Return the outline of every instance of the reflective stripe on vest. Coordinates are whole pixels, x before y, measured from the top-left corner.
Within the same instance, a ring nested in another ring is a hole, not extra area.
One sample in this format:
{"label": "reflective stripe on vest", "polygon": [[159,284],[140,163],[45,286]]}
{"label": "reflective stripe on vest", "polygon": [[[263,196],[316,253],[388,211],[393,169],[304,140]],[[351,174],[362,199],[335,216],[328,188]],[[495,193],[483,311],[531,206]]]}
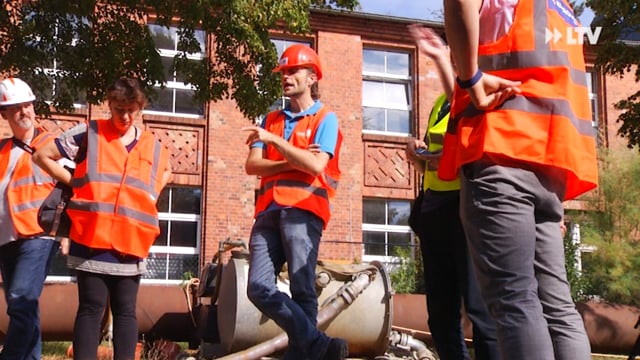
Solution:
{"label": "reflective stripe on vest", "polygon": [[[23,150],[19,158],[18,158],[11,174],[11,179],[7,185],[7,199],[12,220],[19,237],[29,237],[43,233],[37,221],[37,214],[40,206],[54,187],[54,181],[52,177],[32,162],[31,154]],[[37,134],[31,142],[31,146],[36,149],[53,140],[53,136],[42,129],[38,129]],[[0,157],[5,158],[8,163],[13,143],[12,139],[3,139],[0,145]],[[9,176],[7,166],[3,164],[0,174],[2,178]]]}
{"label": "reflective stripe on vest", "polygon": [[[334,153],[322,174],[316,177],[300,171],[289,171],[262,178],[255,211],[255,217],[263,211],[273,202],[284,207],[290,206],[306,210],[315,214],[323,220],[325,229],[330,218],[330,207],[340,180],[339,156],[342,140],[342,134],[338,128],[338,136]],[[319,125],[329,112],[323,105],[316,114],[309,114],[298,120],[291,136],[287,141],[296,147],[306,149],[315,137]],[[264,129],[282,137],[284,133],[284,114],[280,111],[268,113]],[[273,146],[267,146],[265,157],[271,160],[281,160],[285,158]]]}
{"label": "reflective stripe on vest", "polygon": [[144,131],[131,151],[128,152],[108,120],[89,121],[87,128],[87,152],[86,159],[77,165],[71,184],[75,192],[68,207],[68,213],[72,221],[70,236],[74,241],[92,248],[112,249],[125,254],[146,257],[149,249],[159,233],[159,223],[157,215],[156,202],[161,189],[163,172],[169,161],[168,152],[151,133]]}
{"label": "reflective stripe on vest", "polygon": [[513,25],[507,34],[494,42],[479,46],[479,66],[482,71],[512,80],[521,81],[521,94],[507,100],[501,107],[487,112],[478,110],[472,104],[466,91],[456,86],[452,108],[452,116],[445,139],[444,151],[438,174],[442,179],[455,179],[461,165],[478,160],[486,154],[562,170],[566,178],[565,199],[571,199],[597,186],[597,167],[595,149],[595,131],[592,126],[591,113],[582,45],[568,43],[566,38],[548,39],[544,36],[547,29],[564,29],[577,23],[568,4],[562,0],[520,0],[515,8]]}

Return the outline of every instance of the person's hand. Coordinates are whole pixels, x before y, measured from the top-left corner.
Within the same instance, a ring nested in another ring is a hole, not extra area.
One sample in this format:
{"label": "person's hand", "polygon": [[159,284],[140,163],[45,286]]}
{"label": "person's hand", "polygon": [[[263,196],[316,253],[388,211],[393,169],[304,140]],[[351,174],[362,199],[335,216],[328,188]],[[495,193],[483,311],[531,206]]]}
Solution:
{"label": "person's hand", "polygon": [[250,146],[256,142],[262,142],[265,144],[270,144],[274,142],[278,137],[272,133],[258,126],[251,126],[249,127],[244,127],[240,130],[247,132],[249,134],[246,140],[246,144],[250,145]]}
{"label": "person's hand", "polygon": [[308,150],[314,154],[318,154],[322,152],[321,147],[320,149],[320,144],[310,144],[307,149]]}
{"label": "person's hand", "polygon": [[444,56],[448,54],[448,49],[438,34],[431,29],[418,24],[413,24],[408,26],[409,35],[411,35],[419,49],[426,55],[432,58],[436,58],[440,56]]}
{"label": "person's hand", "polygon": [[69,254],[70,240],[70,239],[66,237],[62,237],[61,239],[60,237],[60,251],[63,256],[67,256]]}
{"label": "person's hand", "polygon": [[508,99],[513,96],[521,93],[520,86],[522,82],[508,80],[491,74],[483,73],[481,78],[475,85],[470,88],[466,89],[469,95],[471,100],[477,109],[482,110],[491,110],[503,104]]}
{"label": "person's hand", "polygon": [[428,148],[427,144],[423,141],[418,139],[409,139],[409,140],[406,145],[405,149],[405,153],[408,159],[413,160],[421,160],[416,153],[417,148],[421,148],[428,149]]}

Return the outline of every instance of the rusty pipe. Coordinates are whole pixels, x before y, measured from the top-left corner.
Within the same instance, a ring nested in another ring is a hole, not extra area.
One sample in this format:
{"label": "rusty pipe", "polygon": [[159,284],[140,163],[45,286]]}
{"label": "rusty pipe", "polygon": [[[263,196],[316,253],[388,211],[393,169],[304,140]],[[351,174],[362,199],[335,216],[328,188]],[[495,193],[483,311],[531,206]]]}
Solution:
{"label": "rusty pipe", "polygon": [[389,337],[390,345],[398,347],[405,350],[411,351],[415,351],[418,360],[436,360],[436,358],[432,352],[428,349],[425,343],[421,341],[416,339],[412,336],[408,334],[397,332],[399,331],[392,331]]}
{"label": "rusty pipe", "polygon": [[[326,327],[364,291],[370,284],[375,274],[368,272],[362,272],[354,275],[354,280],[346,284],[342,287],[330,298],[324,303],[319,312],[317,317],[318,327],[322,329]],[[273,338],[244,350],[218,358],[218,360],[256,360],[280,350],[286,348],[288,344],[288,337],[286,333],[282,333]]]}

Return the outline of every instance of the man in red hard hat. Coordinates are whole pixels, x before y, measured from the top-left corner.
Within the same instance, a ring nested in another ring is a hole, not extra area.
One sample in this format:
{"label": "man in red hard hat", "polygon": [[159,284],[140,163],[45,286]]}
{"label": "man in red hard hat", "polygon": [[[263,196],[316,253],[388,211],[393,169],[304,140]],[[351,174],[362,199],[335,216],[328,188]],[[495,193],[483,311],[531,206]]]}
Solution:
{"label": "man in red hard hat", "polygon": [[[321,236],[330,219],[330,207],[340,176],[338,161],[342,138],[336,115],[317,100],[317,83],[323,76],[318,56],[314,50],[304,45],[293,45],[284,51],[274,72],[281,72],[283,93],[290,101],[286,109],[270,112],[261,125],[243,128],[248,134],[246,143],[251,147],[245,165],[247,174],[261,176],[261,184],[256,204],[255,219],[250,239],[250,257],[247,295],[256,307],[285,330],[289,338],[289,345],[283,360],[342,360],[348,355],[348,343],[342,339],[329,337],[317,329],[318,305],[315,284],[315,272]],[[286,261],[287,265],[291,296],[278,290],[275,279]]]}
{"label": "man in red hard hat", "polygon": [[52,140],[52,136],[37,126],[33,103],[35,97],[29,85],[17,78],[6,78],[0,82],[0,115],[8,124],[13,136],[0,140],[0,219],[0,267],[9,323],[0,359],[41,359],[41,337],[39,307],[39,300],[51,261],[59,246],[53,237],[45,236],[37,221],[37,214],[40,205],[52,189],[54,185],[53,179],[32,162],[31,153],[37,148]]}

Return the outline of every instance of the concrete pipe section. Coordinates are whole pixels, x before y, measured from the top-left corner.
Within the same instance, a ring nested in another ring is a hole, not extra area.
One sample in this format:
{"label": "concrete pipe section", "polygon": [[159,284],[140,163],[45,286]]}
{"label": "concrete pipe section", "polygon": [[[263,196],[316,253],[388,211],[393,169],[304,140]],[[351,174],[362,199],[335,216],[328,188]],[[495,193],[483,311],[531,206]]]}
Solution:
{"label": "concrete pipe section", "polygon": [[[392,301],[389,277],[381,264],[363,265],[321,264],[317,268],[318,280],[321,290],[318,298],[319,304],[319,327],[324,328],[328,336],[348,339],[351,356],[373,357],[384,354],[389,344],[392,320]],[[247,299],[246,292],[248,269],[248,261],[244,258],[233,257],[223,269],[217,307],[217,320],[220,343],[227,354],[235,353],[265,342],[275,341],[283,332],[274,322],[267,318]],[[288,292],[288,281],[281,277],[277,284],[281,291]],[[357,293],[349,295],[352,299],[348,301],[335,301],[346,293]],[[358,274],[370,273],[365,283]],[[321,322],[323,314],[330,318],[325,323]],[[351,285],[356,290],[344,291]]]}

